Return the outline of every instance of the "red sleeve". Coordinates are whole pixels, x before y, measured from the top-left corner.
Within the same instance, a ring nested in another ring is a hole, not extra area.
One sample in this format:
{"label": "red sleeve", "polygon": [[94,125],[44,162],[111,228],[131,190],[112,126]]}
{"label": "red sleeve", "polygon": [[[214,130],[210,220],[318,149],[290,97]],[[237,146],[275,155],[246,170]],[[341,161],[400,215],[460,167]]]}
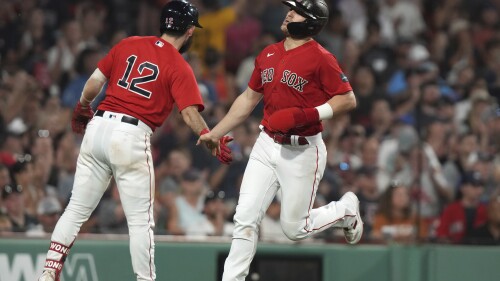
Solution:
{"label": "red sleeve", "polygon": [[260,55],[255,59],[254,68],[250,80],[248,84],[249,88],[250,88],[256,92],[261,93],[263,93],[263,87],[261,75],[261,70],[259,65],[259,61]]}
{"label": "red sleeve", "polygon": [[193,105],[197,105],[200,112],[204,110],[203,100],[199,91],[198,85],[193,72],[191,68],[187,64],[180,64],[178,68],[173,71],[171,87],[170,91],[173,97],[179,111],[181,111],[187,107]]}
{"label": "red sleeve", "polygon": [[99,61],[97,66],[102,73],[109,79],[111,75],[111,71],[117,47],[120,45],[118,44],[117,44],[110,50],[106,56]]}
{"label": "red sleeve", "polygon": [[340,68],[336,59],[333,55],[329,54],[324,56],[320,63],[318,70],[319,79],[325,93],[332,97],[339,94],[343,94],[353,90],[347,78]]}
{"label": "red sleeve", "polygon": [[449,230],[451,219],[450,214],[451,216],[451,209],[448,205],[444,210],[440,218],[440,219],[437,230],[437,237],[442,238],[449,238]]}

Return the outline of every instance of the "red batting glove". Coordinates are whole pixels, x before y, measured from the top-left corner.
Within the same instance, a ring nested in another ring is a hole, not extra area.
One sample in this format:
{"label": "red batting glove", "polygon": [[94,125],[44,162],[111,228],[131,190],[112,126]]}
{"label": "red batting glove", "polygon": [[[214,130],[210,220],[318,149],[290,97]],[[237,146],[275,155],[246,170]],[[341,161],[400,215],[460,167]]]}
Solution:
{"label": "red batting glove", "polygon": [[210,132],[211,131],[207,128],[205,128],[203,129],[202,130],[200,133],[200,136]]}
{"label": "red batting glove", "polygon": [[94,113],[90,105],[86,106],[82,106],[82,105],[79,100],[77,104],[74,109],[72,117],[71,124],[73,132],[77,133],[78,134],[84,134],[88,123],[93,117]]}
{"label": "red batting glove", "polygon": [[319,121],[319,113],[316,108],[304,108],[292,107],[290,108],[282,109],[275,112],[268,118],[268,124],[271,130],[278,131],[282,133],[286,133],[291,129],[308,125],[313,124]]}
{"label": "red batting glove", "polygon": [[231,149],[226,145],[233,140],[233,138],[229,136],[225,136],[220,139],[220,153],[219,153],[216,155],[218,160],[223,164],[225,164],[227,165],[231,163],[233,159],[232,158]]}

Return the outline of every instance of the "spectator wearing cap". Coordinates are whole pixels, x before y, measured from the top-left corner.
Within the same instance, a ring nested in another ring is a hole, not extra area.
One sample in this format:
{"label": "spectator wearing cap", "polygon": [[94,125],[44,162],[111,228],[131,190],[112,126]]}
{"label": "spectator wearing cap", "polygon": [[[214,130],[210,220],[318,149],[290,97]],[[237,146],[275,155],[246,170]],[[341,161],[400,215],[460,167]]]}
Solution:
{"label": "spectator wearing cap", "polygon": [[458,192],[461,183],[466,171],[471,169],[473,164],[477,161],[478,155],[478,140],[477,136],[471,133],[464,133],[457,136],[456,144],[452,146],[450,152],[448,161],[444,165],[443,172],[448,182],[454,189],[454,195]]}
{"label": "spectator wearing cap", "polygon": [[178,218],[177,218],[179,226],[186,235],[205,235],[214,232],[213,226],[203,213],[205,197],[204,195],[206,183],[205,176],[199,170],[192,168],[182,174],[180,183],[181,191],[175,200],[175,202],[178,212]]}
{"label": "spectator wearing cap", "polygon": [[478,154],[477,160],[472,166],[472,170],[479,172],[482,175],[484,183],[484,192],[481,201],[486,203],[492,195],[500,185],[500,179],[495,178],[495,170],[499,168],[499,166],[495,167],[493,162],[494,158],[494,154],[485,153],[480,151]]}
{"label": "spectator wearing cap", "polygon": [[6,209],[6,214],[9,218],[11,222],[13,232],[25,232],[30,229],[35,227],[38,223],[37,219],[26,212],[24,206],[23,186],[19,185],[13,184],[9,184],[2,187],[2,199]]}
{"label": "spectator wearing cap", "polygon": [[14,164],[18,155],[23,155],[28,142],[28,134],[26,133],[28,128],[20,118],[16,118],[7,126],[7,130],[5,136],[0,136],[0,163],[10,166]]}
{"label": "spectator wearing cap", "polygon": [[13,179],[17,184],[22,187],[25,192],[23,198],[24,196],[24,202],[25,210],[29,215],[33,216],[37,216],[37,207],[38,201],[45,197],[46,193],[44,187],[46,186],[41,187],[34,184],[34,171],[33,166],[32,159],[31,155],[27,154],[23,158],[19,158],[17,162],[11,167],[11,172]]}
{"label": "spectator wearing cap", "polygon": [[465,243],[479,245],[500,245],[500,189],[498,189],[492,195],[487,208],[487,222],[481,226],[473,229],[469,234],[468,232],[465,238]]}
{"label": "spectator wearing cap", "polygon": [[479,201],[484,191],[484,182],[480,173],[472,171],[468,171],[464,177],[460,188],[461,198],[452,203],[445,208],[440,218],[437,230],[437,235],[438,241],[446,243],[462,243],[464,236],[475,228],[485,223],[487,219],[487,214],[486,207]]}
{"label": "spectator wearing cap", "polygon": [[376,178],[377,168],[372,166],[363,166],[355,171],[356,179],[354,184],[356,187],[357,192],[356,194],[360,202],[360,210],[364,225],[364,230],[368,237],[370,235],[375,215],[378,207],[380,194],[376,182]]}
{"label": "spectator wearing cap", "polygon": [[213,227],[213,232],[209,230],[206,234],[210,235],[225,236],[231,236],[234,228],[234,224],[227,221],[228,216],[230,215],[225,204],[224,205],[225,192],[223,191],[213,192],[215,191],[208,191],[205,197],[203,213],[206,217]]}
{"label": "spectator wearing cap", "polygon": [[37,219],[39,223],[36,227],[30,229],[25,233],[29,236],[41,236],[52,233],[60,216],[62,211],[62,207],[59,201],[54,197],[48,196],[43,198],[42,198],[38,204],[37,211]]}

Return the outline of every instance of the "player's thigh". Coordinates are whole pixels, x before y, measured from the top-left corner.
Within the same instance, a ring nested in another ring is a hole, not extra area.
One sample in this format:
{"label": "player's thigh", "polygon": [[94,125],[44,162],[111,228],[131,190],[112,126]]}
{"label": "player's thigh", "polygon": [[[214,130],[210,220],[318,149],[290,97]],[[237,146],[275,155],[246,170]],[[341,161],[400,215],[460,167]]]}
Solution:
{"label": "player's thigh", "polygon": [[[150,145],[150,135],[139,131],[134,131],[130,132],[114,132],[110,146],[120,146],[120,148],[110,149],[110,160],[122,203],[127,216],[137,212],[147,212],[151,207],[154,196],[154,171]],[[126,156],[121,154],[127,154]]]}
{"label": "player's thigh", "polygon": [[321,144],[308,146],[307,148],[293,147],[287,147],[282,150],[281,159],[276,168],[277,176],[281,186],[282,194],[281,203],[282,217],[290,221],[297,221],[305,218],[309,215],[309,211],[312,207],[314,202],[317,189],[324,172],[326,164],[326,149],[323,143],[319,143]]}
{"label": "player's thigh", "polygon": [[109,184],[111,177],[111,171],[107,164],[101,161],[100,161],[87,151],[83,145],[80,154],[78,158],[71,198],[71,204],[93,209],[96,207],[106,189]]}
{"label": "player's thigh", "polygon": [[242,181],[235,219],[236,221],[240,220],[253,223],[261,219],[269,206],[279,187],[277,179],[273,167],[270,166],[255,158],[251,158],[248,163]]}

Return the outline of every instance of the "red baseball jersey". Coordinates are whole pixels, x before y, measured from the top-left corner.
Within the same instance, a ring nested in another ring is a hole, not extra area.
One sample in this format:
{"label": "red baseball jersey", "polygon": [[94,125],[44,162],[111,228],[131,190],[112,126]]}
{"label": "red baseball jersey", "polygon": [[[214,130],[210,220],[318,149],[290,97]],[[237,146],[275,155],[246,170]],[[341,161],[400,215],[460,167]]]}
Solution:
{"label": "red baseball jersey", "polygon": [[[350,83],[340,68],[335,57],[314,40],[308,42],[296,48],[286,51],[283,41],[267,46],[255,59],[255,67],[248,86],[253,90],[263,94],[264,102],[264,116],[261,124],[267,127],[267,119],[274,112],[278,110],[291,107],[310,108],[322,105],[335,95],[343,94],[352,90]],[[307,127],[295,128],[289,131],[290,134],[306,136],[314,135],[324,130],[320,121],[318,123]]]}
{"label": "red baseball jersey", "polygon": [[204,109],[203,103],[195,77],[191,68],[178,51],[169,43],[158,37],[139,37],[135,36],[124,39],[119,43],[98,63],[98,67],[108,79],[108,84],[105,98],[98,107],[100,109],[134,116],[150,126],[153,130],[162,124],[172,110],[174,103],[180,111],[189,106],[197,105],[200,112]]}

